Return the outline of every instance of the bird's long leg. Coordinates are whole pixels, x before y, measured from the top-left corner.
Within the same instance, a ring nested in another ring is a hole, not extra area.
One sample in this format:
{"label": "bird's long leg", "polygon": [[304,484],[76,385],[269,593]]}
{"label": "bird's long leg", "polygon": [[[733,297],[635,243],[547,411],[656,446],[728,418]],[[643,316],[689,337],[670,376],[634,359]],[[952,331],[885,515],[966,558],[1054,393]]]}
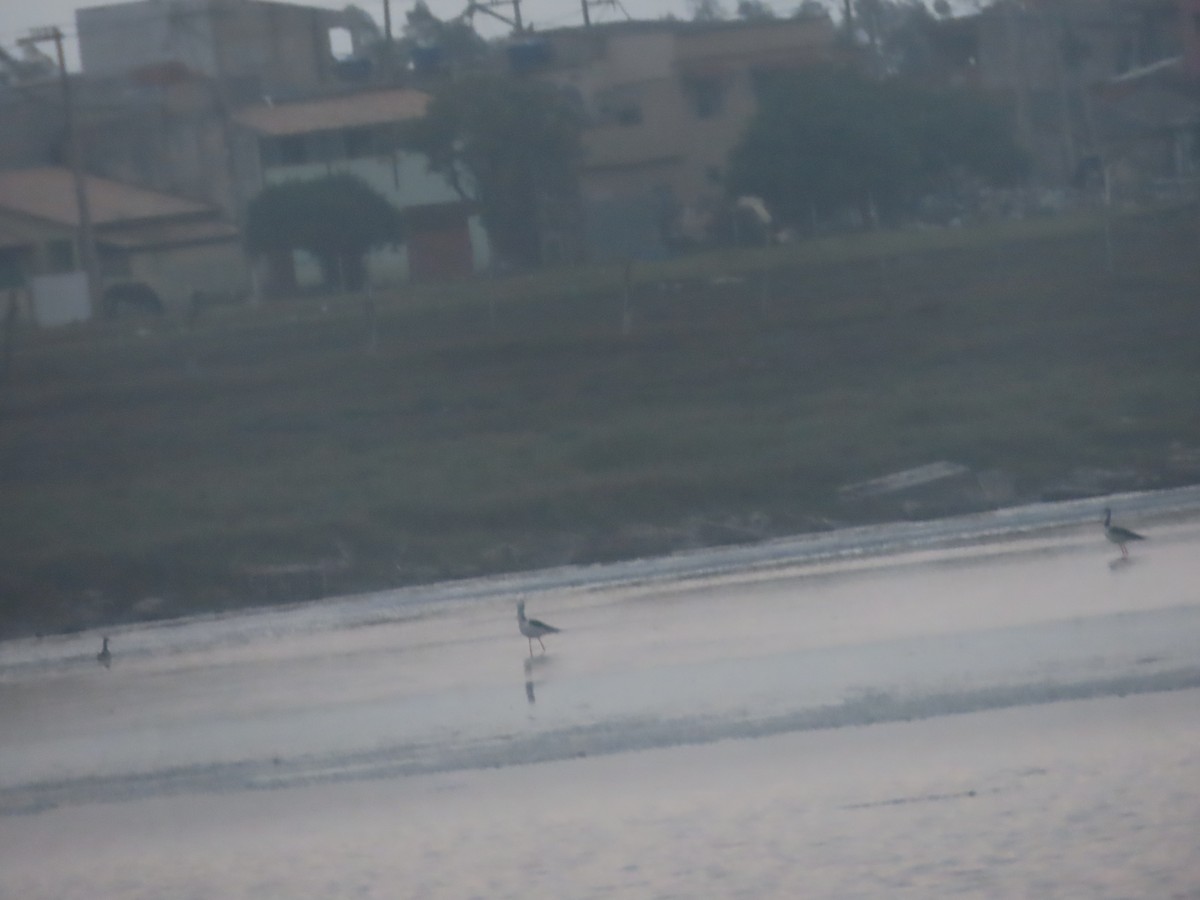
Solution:
{"label": "bird's long leg", "polygon": [[1127,548],[1125,544],[1120,544],[1121,548],[1122,554],[1124,558],[1128,558],[1128,552]]}
{"label": "bird's long leg", "polygon": [[542,648],[543,653],[545,653],[545,649],[544,644],[542,641],[541,637],[539,635],[538,639],[540,644]]}
{"label": "bird's long leg", "polygon": [[529,648],[529,652],[531,658],[533,656],[532,649],[532,638],[528,638]]}

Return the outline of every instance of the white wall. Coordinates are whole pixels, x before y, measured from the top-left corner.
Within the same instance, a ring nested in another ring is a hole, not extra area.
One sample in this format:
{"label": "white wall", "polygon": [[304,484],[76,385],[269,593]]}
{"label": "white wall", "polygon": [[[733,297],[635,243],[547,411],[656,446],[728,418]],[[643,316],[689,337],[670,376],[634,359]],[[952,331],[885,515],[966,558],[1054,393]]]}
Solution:
{"label": "white wall", "polygon": [[34,321],[41,327],[54,327],[87,320],[93,315],[88,299],[86,274],[80,271],[57,274],[33,276],[30,280]]}
{"label": "white wall", "polygon": [[141,252],[135,252],[131,257],[131,281],[141,281],[153,288],[170,312],[180,314],[186,313],[195,292],[232,298],[247,295],[250,290],[250,273],[245,255],[237,241],[231,241]]}

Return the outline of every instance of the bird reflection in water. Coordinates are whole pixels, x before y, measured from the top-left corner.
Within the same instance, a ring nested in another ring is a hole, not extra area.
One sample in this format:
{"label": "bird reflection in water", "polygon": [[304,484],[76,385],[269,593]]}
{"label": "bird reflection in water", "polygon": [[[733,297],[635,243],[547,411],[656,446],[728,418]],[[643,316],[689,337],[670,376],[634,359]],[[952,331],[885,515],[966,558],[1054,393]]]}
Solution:
{"label": "bird reflection in water", "polygon": [[539,656],[524,659],[523,666],[526,698],[530,706],[536,702],[535,689],[536,683],[535,672],[552,666],[551,657]]}
{"label": "bird reflection in water", "polygon": [[524,661],[525,683],[525,690],[528,703],[531,705],[536,702],[532,669],[533,669],[532,660],[528,658]]}

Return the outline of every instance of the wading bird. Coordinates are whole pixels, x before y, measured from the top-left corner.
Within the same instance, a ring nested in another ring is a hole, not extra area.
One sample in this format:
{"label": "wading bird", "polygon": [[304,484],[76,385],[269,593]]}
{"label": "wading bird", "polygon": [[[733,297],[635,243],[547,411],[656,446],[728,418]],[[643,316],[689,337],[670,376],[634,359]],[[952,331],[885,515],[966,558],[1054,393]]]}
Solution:
{"label": "wading bird", "polygon": [[1105,508],[1104,528],[1107,539],[1120,547],[1123,557],[1128,557],[1127,543],[1132,541],[1145,540],[1144,536],[1126,528],[1111,524],[1111,509]]}
{"label": "wading bird", "polygon": [[544,654],[545,648],[542,638],[546,634],[559,633],[561,630],[536,619],[527,619],[525,615],[525,601],[519,601],[517,605],[517,617],[520,633],[527,638],[529,642],[530,656],[532,656],[532,640],[536,638],[541,646]]}
{"label": "wading bird", "polygon": [[102,649],[98,652],[96,657],[99,664],[107,668],[111,668],[112,655],[109,649],[109,639],[106,635],[103,639]]}

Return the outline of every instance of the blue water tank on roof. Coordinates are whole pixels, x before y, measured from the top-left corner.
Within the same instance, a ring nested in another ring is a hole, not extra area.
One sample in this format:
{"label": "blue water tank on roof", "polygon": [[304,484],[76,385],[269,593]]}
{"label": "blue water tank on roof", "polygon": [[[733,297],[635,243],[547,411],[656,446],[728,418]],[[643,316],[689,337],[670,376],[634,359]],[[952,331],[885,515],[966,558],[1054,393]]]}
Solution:
{"label": "blue water tank on roof", "polygon": [[410,55],[411,64],[414,71],[420,74],[426,74],[438,71],[442,67],[443,57],[442,47],[435,45],[420,45],[413,48]]}
{"label": "blue water tank on roof", "polygon": [[530,39],[510,44],[507,49],[510,68],[515,72],[519,73],[531,71],[544,67],[552,61],[553,53],[551,44],[543,39]]}

